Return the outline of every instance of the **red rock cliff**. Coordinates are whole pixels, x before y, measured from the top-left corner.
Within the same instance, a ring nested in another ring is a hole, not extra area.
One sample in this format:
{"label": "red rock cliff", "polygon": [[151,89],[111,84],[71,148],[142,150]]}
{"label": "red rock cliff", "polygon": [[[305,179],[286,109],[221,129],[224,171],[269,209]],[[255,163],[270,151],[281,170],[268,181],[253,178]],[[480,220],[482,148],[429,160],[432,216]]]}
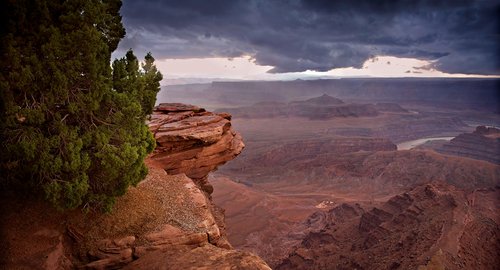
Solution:
{"label": "red rock cliff", "polygon": [[2,239],[6,247],[0,257],[0,269],[201,269],[270,269],[264,261],[252,253],[233,249],[226,239],[223,210],[213,204],[210,197],[212,188],[207,179],[208,173],[238,155],[244,147],[241,136],[231,129],[230,114],[214,114],[194,106],[178,104],[161,104],[155,111],[149,124],[158,142],[157,147],[151,157],[146,160],[149,170],[147,177],[136,187],[131,187],[125,195],[117,199],[113,212],[108,214],[90,212],[85,214],[80,211],[59,213],[44,201],[34,198],[19,198],[15,196],[5,196],[0,199],[3,206],[7,201],[11,207],[2,210]]}
{"label": "red rock cliff", "polygon": [[170,174],[184,173],[193,180],[203,190],[211,195],[213,187],[207,182],[207,174],[217,169],[217,167],[236,157],[244,149],[244,144],[240,135],[231,128],[230,115],[226,113],[216,114],[194,106],[175,103],[163,103],[155,108],[149,126],[157,142],[157,147],[150,158],[155,161]]}

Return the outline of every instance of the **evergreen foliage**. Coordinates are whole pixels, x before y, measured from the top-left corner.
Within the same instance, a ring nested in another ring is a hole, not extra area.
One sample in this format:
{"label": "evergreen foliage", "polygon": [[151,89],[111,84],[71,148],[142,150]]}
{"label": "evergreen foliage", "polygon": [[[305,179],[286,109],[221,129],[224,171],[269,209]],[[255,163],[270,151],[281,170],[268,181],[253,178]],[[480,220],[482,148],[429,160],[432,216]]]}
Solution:
{"label": "evergreen foliage", "polygon": [[27,188],[45,193],[46,198],[59,208],[75,208],[82,205],[94,205],[109,211],[116,197],[124,194],[129,185],[136,185],[148,172],[143,159],[155,148],[155,142],[145,123],[147,116],[152,112],[162,75],[157,71],[151,54],[147,54],[141,70],[137,59],[131,51],[110,66],[111,54],[117,47],[120,40],[125,34],[119,13],[121,0],[21,0],[2,2],[2,21],[0,67],[0,106],[1,110],[0,123],[2,137],[0,162],[2,188]]}

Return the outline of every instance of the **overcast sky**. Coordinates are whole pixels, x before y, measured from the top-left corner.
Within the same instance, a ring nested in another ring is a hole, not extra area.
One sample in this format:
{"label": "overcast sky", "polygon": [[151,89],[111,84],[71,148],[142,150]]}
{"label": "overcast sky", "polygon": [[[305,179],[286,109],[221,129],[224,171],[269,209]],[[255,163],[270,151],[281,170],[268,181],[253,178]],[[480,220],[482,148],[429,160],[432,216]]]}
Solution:
{"label": "overcast sky", "polygon": [[[423,61],[417,69],[421,72],[432,70],[444,74],[465,74],[500,75],[499,60],[500,1],[462,1],[458,0],[402,1],[392,1],[358,0],[354,1],[306,0],[283,1],[279,0],[180,0],[166,1],[144,0],[138,1],[124,0],[121,12],[127,33],[114,56],[123,55],[124,51],[132,47],[139,57],[150,50],[164,70],[182,77],[203,77],[203,71],[197,73],[179,72],[174,66],[184,65],[185,71],[189,71],[189,65],[212,66],[215,73],[206,77],[234,77],[224,75],[224,71],[246,72],[279,77],[280,73],[295,74],[335,74],[335,70],[358,70],[364,68],[378,56],[393,57],[410,61]],[[407,74],[416,71],[403,67],[398,73]],[[219,73],[214,62],[221,60]],[[241,67],[245,65],[245,61],[254,67]],[[384,59],[386,69],[391,64]]]}

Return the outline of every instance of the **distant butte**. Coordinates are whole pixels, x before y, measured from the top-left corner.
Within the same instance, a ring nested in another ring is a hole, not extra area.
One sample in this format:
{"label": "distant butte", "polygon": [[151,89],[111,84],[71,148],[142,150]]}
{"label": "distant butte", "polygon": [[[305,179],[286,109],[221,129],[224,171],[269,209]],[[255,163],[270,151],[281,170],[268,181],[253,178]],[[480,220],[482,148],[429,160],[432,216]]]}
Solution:
{"label": "distant butte", "polygon": [[340,99],[336,98],[326,94],[324,94],[320,96],[319,97],[311,98],[303,102],[305,103],[321,105],[329,105],[340,104],[344,104],[344,102]]}

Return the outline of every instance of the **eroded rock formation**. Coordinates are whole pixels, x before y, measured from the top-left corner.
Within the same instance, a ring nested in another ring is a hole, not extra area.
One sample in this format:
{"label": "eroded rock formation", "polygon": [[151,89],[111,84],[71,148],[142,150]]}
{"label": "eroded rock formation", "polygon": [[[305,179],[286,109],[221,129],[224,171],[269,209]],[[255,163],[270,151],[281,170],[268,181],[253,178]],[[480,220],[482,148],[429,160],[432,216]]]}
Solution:
{"label": "eroded rock formation", "polygon": [[[215,181],[215,201],[226,209],[229,239],[236,247],[254,252],[263,258],[274,268],[285,255],[291,253],[287,249],[301,242],[310,229],[316,232],[310,242],[333,241],[331,236],[323,236],[317,222],[299,224],[319,209],[329,209],[346,203],[342,209],[344,215],[335,217],[346,220],[355,215],[360,216],[374,207],[378,208],[364,217],[361,228],[368,230],[381,224],[389,211],[379,205],[392,197],[433,181],[445,182],[466,193],[497,186],[500,182],[500,166],[488,162],[451,156],[445,156],[433,151],[394,151],[394,145],[385,139],[355,137],[351,138],[314,138],[289,141],[274,141],[262,147],[260,152],[250,149],[251,156],[241,157],[224,167],[222,174],[233,179],[235,183],[222,179]],[[334,268],[323,265],[311,267],[304,265],[284,269],[363,269],[355,265]],[[253,166],[228,168],[236,164]],[[318,212],[316,219],[321,220],[323,212]],[[350,238],[341,241],[349,242]],[[397,201],[401,206],[404,202]],[[351,225],[358,228],[359,224]],[[350,250],[346,243],[345,249]]]}
{"label": "eroded rock formation", "polygon": [[331,139],[301,140],[275,146],[259,156],[255,158],[250,162],[257,165],[278,166],[286,165],[287,163],[292,162],[297,166],[300,166],[300,162],[309,161],[319,156],[324,154],[339,155],[347,153],[362,151],[389,151],[396,150],[396,145],[387,139],[381,138],[344,137],[340,137]]}
{"label": "eroded rock formation", "polygon": [[483,126],[478,126],[474,132],[470,133],[464,133],[454,138],[449,142],[444,144],[437,149],[438,152],[449,155],[461,156],[480,160],[484,160],[493,163],[500,164],[500,130],[496,128]]}
{"label": "eroded rock formation", "polygon": [[157,142],[157,147],[151,157],[155,161],[170,174],[184,173],[189,177],[194,180],[197,185],[209,194],[213,192],[213,187],[208,183],[207,178],[208,173],[217,169],[221,165],[237,156],[244,149],[244,144],[240,135],[231,128],[231,115],[224,113],[216,114],[194,106],[174,103],[163,103],[156,107],[149,123],[150,128]]}
{"label": "eroded rock formation", "polygon": [[490,189],[480,190],[468,193],[447,184],[432,183],[416,187],[410,191],[393,197],[381,206],[365,210],[358,205],[342,204],[331,209],[313,214],[306,222],[316,230],[309,232],[295,249],[276,269],[429,269],[496,269],[499,263],[500,237],[498,216],[491,210],[498,207],[499,190]]}

